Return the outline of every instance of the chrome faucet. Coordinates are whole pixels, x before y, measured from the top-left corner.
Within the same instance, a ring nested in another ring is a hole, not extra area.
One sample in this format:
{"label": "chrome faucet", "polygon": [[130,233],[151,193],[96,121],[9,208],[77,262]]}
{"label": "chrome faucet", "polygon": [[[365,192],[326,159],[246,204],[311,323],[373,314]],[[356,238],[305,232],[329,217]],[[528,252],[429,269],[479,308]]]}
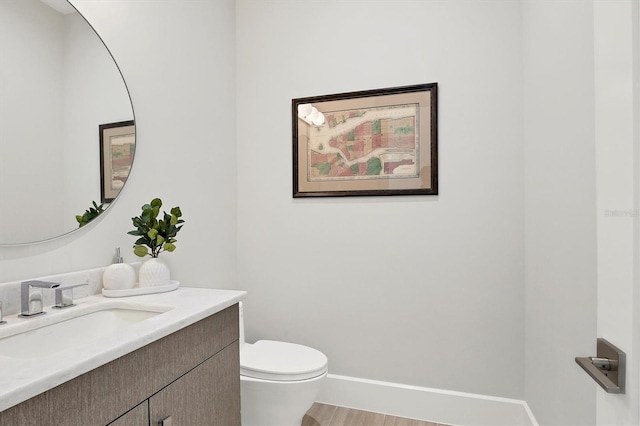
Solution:
{"label": "chrome faucet", "polygon": [[44,314],[43,308],[42,291],[43,288],[55,288],[61,285],[58,283],[41,281],[37,280],[27,281],[21,283],[21,314],[18,316],[28,318]]}
{"label": "chrome faucet", "polygon": [[68,286],[55,288],[55,303],[53,308],[58,309],[62,309],[70,307],[75,306],[73,299],[73,288],[84,286],[88,286],[88,283],[79,284]]}
{"label": "chrome faucet", "polygon": [[2,301],[0,301],[0,325],[5,324],[6,324],[6,321],[3,320],[3,314]]}

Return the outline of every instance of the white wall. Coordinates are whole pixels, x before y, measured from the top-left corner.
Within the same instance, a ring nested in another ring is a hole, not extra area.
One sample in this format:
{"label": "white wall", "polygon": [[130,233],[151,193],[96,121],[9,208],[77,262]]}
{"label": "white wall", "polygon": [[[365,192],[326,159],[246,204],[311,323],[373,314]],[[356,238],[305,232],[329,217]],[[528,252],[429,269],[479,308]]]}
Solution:
{"label": "white wall", "polygon": [[222,288],[235,288],[236,228],[236,167],[234,77],[234,31],[235,13],[233,1],[158,1],[151,8],[149,2],[106,2],[95,0],[78,0],[72,2],[89,20],[111,50],[130,88],[136,114],[138,148],[131,178],[109,213],[77,233],[62,239],[27,247],[0,247],[0,282],[102,266],[111,262],[114,246],[121,246],[126,261],[137,260],[130,250],[134,239],[125,233],[131,229],[131,217],[139,213],[141,205],[159,195],[170,207],[180,205],[187,223],[178,237],[177,250],[165,257],[172,268],[172,277],[188,285]]}
{"label": "white wall", "polygon": [[[638,285],[638,120],[638,64],[640,52],[638,4],[631,1],[573,1],[558,2],[528,1],[523,2],[524,82],[526,293],[526,399],[541,424],[580,425],[639,424],[637,351],[639,346],[638,311],[640,296]],[[603,337],[621,348],[629,357],[626,395],[607,394],[575,364],[574,357],[596,355],[596,337]]]}
{"label": "white wall", "polygon": [[[524,390],[524,337],[522,137],[522,86],[520,12],[519,2],[409,1],[343,1],[300,2],[291,0],[237,1],[238,257],[239,287],[249,291],[246,311],[247,339],[271,338],[306,343],[327,353],[332,373],[499,396],[522,397]],[[439,82],[439,196],[292,200],[291,129],[291,98],[430,82]]]}
{"label": "white wall", "polygon": [[592,356],[596,338],[596,219],[593,47],[593,3],[579,0],[556,2],[531,0],[523,3],[525,191],[526,365],[526,399],[540,424],[581,425],[593,424],[595,420],[595,384],[574,361],[575,356]]}

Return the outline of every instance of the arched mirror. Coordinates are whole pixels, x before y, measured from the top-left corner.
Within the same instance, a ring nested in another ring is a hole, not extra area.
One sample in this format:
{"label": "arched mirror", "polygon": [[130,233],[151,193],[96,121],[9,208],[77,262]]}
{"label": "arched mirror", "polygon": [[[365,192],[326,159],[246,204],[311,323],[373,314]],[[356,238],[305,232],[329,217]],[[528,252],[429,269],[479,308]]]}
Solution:
{"label": "arched mirror", "polygon": [[13,245],[47,240],[80,229],[77,217],[94,208],[93,203],[105,209],[118,194],[129,174],[135,147],[134,115],[128,91],[118,68],[106,47],[90,25],[66,0],[0,0],[0,245]]}

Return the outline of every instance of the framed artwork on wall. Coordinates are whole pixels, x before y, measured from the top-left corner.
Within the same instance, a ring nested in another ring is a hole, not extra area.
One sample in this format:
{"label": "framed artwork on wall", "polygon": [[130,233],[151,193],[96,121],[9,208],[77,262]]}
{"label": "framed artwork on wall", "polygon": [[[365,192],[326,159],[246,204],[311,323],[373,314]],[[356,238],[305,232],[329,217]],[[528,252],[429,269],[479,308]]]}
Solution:
{"label": "framed artwork on wall", "polygon": [[99,125],[100,165],[101,203],[107,203],[113,201],[120,191],[128,177],[132,166],[135,149],[135,129],[134,120],[103,124]]}
{"label": "framed artwork on wall", "polygon": [[437,82],[417,85],[292,99],[293,163],[293,198],[310,197],[378,196],[395,195],[438,195],[437,152]]}

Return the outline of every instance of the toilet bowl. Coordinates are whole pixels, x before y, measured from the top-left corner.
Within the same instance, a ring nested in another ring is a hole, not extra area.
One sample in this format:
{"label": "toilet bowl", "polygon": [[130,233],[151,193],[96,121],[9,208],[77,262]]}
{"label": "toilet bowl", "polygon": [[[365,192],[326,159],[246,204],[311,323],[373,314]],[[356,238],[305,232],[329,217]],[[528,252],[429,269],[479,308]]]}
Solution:
{"label": "toilet bowl", "polygon": [[240,347],[241,417],[243,426],[255,425],[266,426],[300,426],[304,416],[315,400],[328,371],[327,357],[320,351],[303,345],[269,340],[261,340],[251,344],[244,342],[243,306],[240,302]]}

